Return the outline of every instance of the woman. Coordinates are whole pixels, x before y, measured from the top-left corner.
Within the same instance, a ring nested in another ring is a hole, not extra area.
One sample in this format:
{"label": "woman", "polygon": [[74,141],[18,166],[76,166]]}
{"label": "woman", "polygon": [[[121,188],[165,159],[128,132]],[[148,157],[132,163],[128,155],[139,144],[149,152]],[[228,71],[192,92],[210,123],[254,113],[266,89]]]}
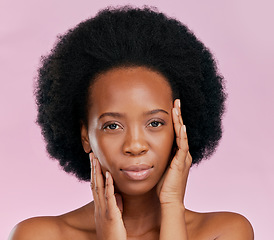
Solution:
{"label": "woman", "polygon": [[12,240],[33,239],[158,239],[164,240],[171,239],[253,239],[253,231],[249,221],[239,214],[223,212],[213,213],[196,213],[185,208],[184,197],[190,166],[212,155],[221,137],[221,118],[224,111],[225,97],[223,79],[217,71],[216,64],[209,50],[181,23],[149,8],[139,9],[124,7],[115,9],[105,9],[96,16],[83,22],[60,38],[50,54],[43,58],[36,89],[38,112],[37,122],[41,126],[49,154],[58,160],[65,171],[73,174],[81,180],[90,181],[94,201],[76,210],[60,216],[34,218],[18,223],[11,235]]}

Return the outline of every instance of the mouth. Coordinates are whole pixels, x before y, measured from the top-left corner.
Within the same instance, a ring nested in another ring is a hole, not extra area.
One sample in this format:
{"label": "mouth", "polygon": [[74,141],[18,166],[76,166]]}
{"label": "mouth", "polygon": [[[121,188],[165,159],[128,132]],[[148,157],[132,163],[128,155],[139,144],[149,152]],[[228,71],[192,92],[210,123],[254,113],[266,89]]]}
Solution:
{"label": "mouth", "polygon": [[150,166],[142,164],[140,165],[133,165],[123,169],[120,169],[125,176],[130,180],[140,181],[141,180],[146,180],[144,179],[148,178],[152,171],[153,167],[154,166]]}

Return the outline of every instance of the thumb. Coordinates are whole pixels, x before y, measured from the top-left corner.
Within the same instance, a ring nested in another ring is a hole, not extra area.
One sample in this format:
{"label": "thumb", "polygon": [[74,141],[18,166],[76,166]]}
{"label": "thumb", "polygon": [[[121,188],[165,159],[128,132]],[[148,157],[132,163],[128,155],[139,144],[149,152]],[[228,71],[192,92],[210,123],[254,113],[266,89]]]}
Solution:
{"label": "thumb", "polygon": [[121,212],[122,215],[123,212],[123,207],[122,196],[120,194],[116,193],[115,192],[116,203],[118,207]]}

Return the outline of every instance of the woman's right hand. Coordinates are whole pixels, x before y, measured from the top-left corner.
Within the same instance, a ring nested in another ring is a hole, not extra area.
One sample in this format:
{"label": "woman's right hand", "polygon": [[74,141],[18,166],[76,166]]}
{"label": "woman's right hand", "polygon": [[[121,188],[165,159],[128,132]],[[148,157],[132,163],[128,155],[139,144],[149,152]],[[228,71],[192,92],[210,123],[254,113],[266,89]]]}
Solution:
{"label": "woman's right hand", "polygon": [[114,190],[113,179],[110,173],[106,171],[106,180],[104,185],[104,182],[100,164],[97,158],[95,158],[93,153],[90,154],[91,166],[91,187],[94,199],[95,211],[94,215],[95,219],[96,230],[97,240],[127,240],[127,235],[126,230],[123,222],[122,215],[123,208],[121,195],[117,194],[114,194]]}

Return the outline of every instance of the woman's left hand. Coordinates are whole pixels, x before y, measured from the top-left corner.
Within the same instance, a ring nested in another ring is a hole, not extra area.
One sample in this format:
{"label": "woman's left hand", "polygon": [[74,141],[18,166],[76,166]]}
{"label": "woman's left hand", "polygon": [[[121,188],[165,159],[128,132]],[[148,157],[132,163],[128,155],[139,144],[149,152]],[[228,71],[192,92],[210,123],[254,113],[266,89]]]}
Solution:
{"label": "woman's left hand", "polygon": [[192,158],[189,152],[189,148],[188,143],[186,129],[181,116],[180,104],[180,100],[176,99],[174,102],[174,107],[172,110],[173,121],[176,137],[176,141],[178,148],[174,157],[172,160],[170,165],[159,182],[157,186],[157,192],[160,202],[162,206],[168,204],[175,204],[180,205],[184,204],[184,198],[187,180],[192,161]]}

